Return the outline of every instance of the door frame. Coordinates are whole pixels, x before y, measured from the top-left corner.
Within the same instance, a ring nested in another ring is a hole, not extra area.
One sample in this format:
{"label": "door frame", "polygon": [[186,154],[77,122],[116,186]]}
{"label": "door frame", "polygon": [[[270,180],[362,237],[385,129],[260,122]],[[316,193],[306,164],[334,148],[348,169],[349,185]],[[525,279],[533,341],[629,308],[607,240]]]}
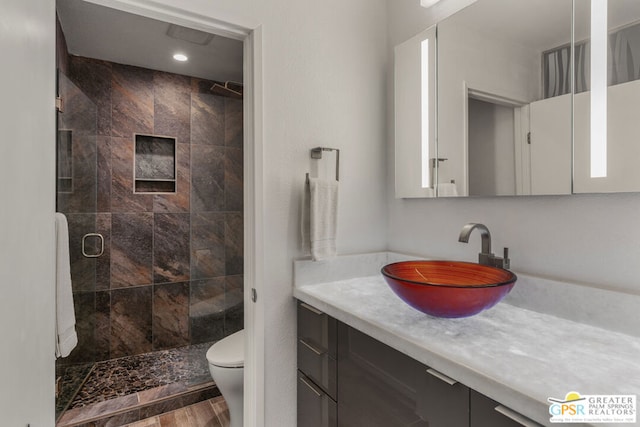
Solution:
{"label": "door frame", "polygon": [[530,194],[526,192],[528,187],[530,193],[530,178],[527,186],[527,176],[530,175],[529,158],[529,146],[527,143],[527,138],[529,130],[529,114],[528,103],[490,92],[470,87],[467,81],[463,81],[463,116],[464,138],[463,145],[464,157],[465,188],[468,196],[469,186],[469,175],[468,171],[469,159],[469,125],[468,121],[469,107],[469,98],[503,106],[513,108],[514,114],[514,137],[516,188],[516,195]]}
{"label": "door frame", "polygon": [[244,426],[249,427],[258,427],[264,425],[264,375],[265,371],[264,348],[265,335],[264,308],[260,298],[253,302],[252,295],[262,295],[264,266],[263,235],[264,228],[262,218],[264,194],[263,179],[263,110],[262,27],[259,25],[253,28],[196,13],[174,6],[169,6],[146,0],[82,0],[87,2],[191,28],[234,39],[243,41],[244,100],[243,105],[243,139],[244,245],[244,318],[245,340],[244,389]]}

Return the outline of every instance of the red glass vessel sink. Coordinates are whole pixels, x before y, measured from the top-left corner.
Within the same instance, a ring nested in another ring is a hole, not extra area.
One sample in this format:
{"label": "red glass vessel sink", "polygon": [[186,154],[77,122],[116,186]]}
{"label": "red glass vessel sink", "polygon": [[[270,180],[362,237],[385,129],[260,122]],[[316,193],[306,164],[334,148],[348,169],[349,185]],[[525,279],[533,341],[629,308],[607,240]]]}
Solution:
{"label": "red glass vessel sink", "polygon": [[386,265],[381,271],[386,281],[394,292],[404,301],[412,307],[431,316],[450,318],[465,317],[474,315],[497,304],[512,288],[518,277],[509,270],[474,263],[453,261],[436,261],[420,260],[394,263]]}

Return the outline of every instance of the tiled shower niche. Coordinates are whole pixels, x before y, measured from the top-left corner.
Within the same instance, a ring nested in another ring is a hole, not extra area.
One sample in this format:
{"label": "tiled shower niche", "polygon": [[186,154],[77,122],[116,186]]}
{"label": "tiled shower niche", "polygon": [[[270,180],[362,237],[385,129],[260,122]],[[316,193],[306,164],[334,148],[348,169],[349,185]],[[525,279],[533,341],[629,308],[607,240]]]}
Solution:
{"label": "tiled shower niche", "polygon": [[176,193],[176,138],[147,135],[135,135],[135,164],[134,171],[135,193]]}
{"label": "tiled shower niche", "polygon": [[65,193],[73,193],[73,155],[72,144],[73,138],[72,131],[68,130],[59,130],[57,137],[57,178],[58,192]]}

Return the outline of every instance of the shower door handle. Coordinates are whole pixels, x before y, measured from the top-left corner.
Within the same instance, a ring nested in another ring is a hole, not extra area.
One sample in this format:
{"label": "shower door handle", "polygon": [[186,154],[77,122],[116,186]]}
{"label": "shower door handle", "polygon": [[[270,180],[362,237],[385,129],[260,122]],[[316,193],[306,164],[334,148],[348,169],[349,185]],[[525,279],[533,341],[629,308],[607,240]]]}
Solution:
{"label": "shower door handle", "polygon": [[[87,258],[96,258],[101,256],[104,252],[104,238],[102,234],[96,233],[88,233],[83,236],[82,241],[82,255]],[[91,237],[95,237],[99,239],[100,245],[99,250],[94,254],[87,254],[86,249],[86,240]]]}

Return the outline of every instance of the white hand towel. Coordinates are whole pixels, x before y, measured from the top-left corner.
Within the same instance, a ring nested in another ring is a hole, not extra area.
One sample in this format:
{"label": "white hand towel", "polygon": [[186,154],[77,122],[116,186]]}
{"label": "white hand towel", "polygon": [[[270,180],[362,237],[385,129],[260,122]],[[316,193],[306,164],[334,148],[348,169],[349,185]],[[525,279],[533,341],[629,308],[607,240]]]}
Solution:
{"label": "white hand towel", "polygon": [[56,227],[56,333],[56,357],[64,357],[68,356],[78,343],[77,333],[75,329],[75,318],[70,269],[69,242],[67,218],[61,213],[55,213]]}
{"label": "white hand towel", "polygon": [[[309,237],[310,249],[313,261],[317,261],[331,258],[336,256],[337,213],[338,201],[338,182],[334,180],[325,180],[317,178],[310,178],[308,187],[305,191],[309,201]],[[304,208],[303,210],[303,227],[306,227],[306,222],[304,218]],[[303,236],[305,236],[304,229]]]}

